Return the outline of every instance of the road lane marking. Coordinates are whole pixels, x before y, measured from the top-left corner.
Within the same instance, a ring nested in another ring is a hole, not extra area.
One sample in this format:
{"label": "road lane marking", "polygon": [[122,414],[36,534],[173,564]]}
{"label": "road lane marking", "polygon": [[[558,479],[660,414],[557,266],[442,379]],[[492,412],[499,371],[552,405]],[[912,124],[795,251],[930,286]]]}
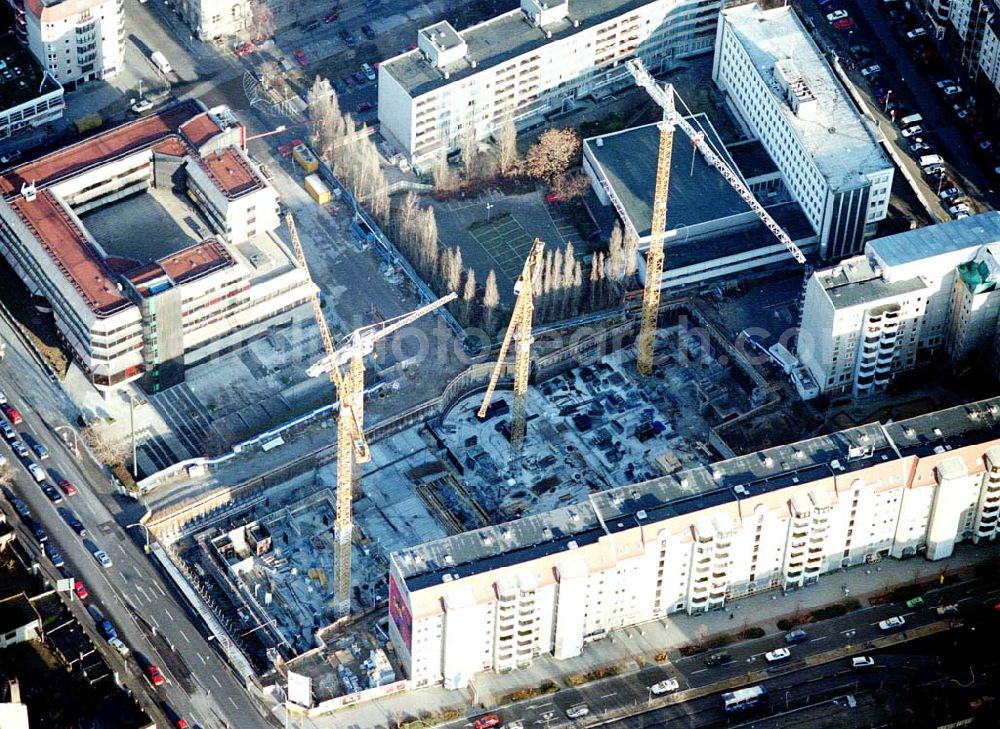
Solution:
{"label": "road lane marking", "polygon": [[157,582],[155,585],[161,594],[162,597],[166,597],[166,594],[162,587]]}
{"label": "road lane marking", "polygon": [[179,633],[185,640],[187,642],[190,644],[191,642],[183,631],[184,630],[178,630]]}
{"label": "road lane marking", "polygon": [[199,653],[198,656],[201,660],[204,665],[208,665],[208,661],[206,659],[203,655]]}
{"label": "road lane marking", "polygon": [[164,611],[169,619],[170,619],[173,623],[174,619],[172,615],[168,609],[164,608]]}
{"label": "road lane marking", "polygon": [[815,642],[823,640],[824,640],[829,636],[820,636],[810,640],[810,642]]}
{"label": "road lane marking", "polygon": [[599,698],[604,699],[606,699],[617,695],[616,692],[612,692],[605,695],[600,696]]}
{"label": "road lane marking", "polygon": [[693,671],[692,674],[697,674],[705,672],[709,669],[706,668],[701,669],[696,671]]}
{"label": "road lane marking", "polygon": [[227,697],[231,704],[232,704],[238,711],[239,707],[232,698],[233,697]]}
{"label": "road lane marking", "polygon": [[124,573],[120,570],[118,570],[119,574],[120,575],[123,582],[127,582],[128,581]]}
{"label": "road lane marking", "polygon": [[220,689],[222,686],[217,677],[215,674],[212,674],[212,678]]}
{"label": "road lane marking", "polygon": [[159,625],[152,614],[148,615],[149,620],[153,623],[155,627],[159,628]]}

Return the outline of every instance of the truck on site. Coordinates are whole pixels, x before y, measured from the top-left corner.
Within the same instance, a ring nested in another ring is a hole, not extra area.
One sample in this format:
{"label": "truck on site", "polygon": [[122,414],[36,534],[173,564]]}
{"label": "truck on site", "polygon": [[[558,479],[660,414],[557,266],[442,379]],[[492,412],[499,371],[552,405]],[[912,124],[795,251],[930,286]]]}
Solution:
{"label": "truck on site", "polygon": [[164,75],[168,74],[172,72],[172,67],[163,53],[159,51],[155,51],[150,55],[150,59]]}
{"label": "truck on site", "polygon": [[330,189],[322,179],[316,174],[308,174],[304,179],[304,185],[307,191],[310,195],[319,205],[323,205],[329,202],[332,198],[332,194]]}

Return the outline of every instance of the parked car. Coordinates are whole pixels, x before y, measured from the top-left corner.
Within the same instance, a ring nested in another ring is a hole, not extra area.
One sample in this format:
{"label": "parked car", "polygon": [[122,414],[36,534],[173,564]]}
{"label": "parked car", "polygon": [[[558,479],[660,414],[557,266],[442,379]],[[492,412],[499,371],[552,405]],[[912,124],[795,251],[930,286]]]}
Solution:
{"label": "parked car", "polygon": [[23,422],[23,418],[17,409],[8,403],[3,403],[0,407],[5,416],[10,422],[13,425],[18,425]]}
{"label": "parked car", "polygon": [[293,55],[296,61],[300,66],[304,67],[309,65],[309,60],[305,52],[300,49],[296,49],[293,53]]}
{"label": "parked car", "polygon": [[927,154],[931,152],[932,148],[926,143],[922,141],[917,141],[910,145],[909,146],[910,151],[916,154]]}
{"label": "parked car", "polygon": [[790,650],[786,648],[779,648],[765,653],[765,659],[769,662],[775,662],[787,659],[791,656]]}
{"label": "parked car", "polygon": [[3,492],[5,497],[21,517],[25,517],[30,515],[30,509],[26,503],[15,495],[13,491],[8,487],[4,485]]}
{"label": "parked car", "polygon": [[902,628],[905,624],[905,618],[902,616],[893,616],[878,623],[879,630],[888,631]]}
{"label": "parked car", "polygon": [[723,652],[709,655],[704,660],[705,665],[708,667],[715,667],[730,662],[732,659],[728,653]]}
{"label": "parked car", "polygon": [[937,614],[941,615],[959,613],[959,608],[958,604],[951,604],[947,605],[938,606],[936,609]]}
{"label": "parked car", "polygon": [[901,130],[901,134],[904,138],[908,138],[913,137],[919,134],[923,133],[923,128],[918,125],[908,127]]}
{"label": "parked car", "polygon": [[905,34],[907,39],[913,41],[923,38],[927,34],[925,28],[921,27],[918,27],[910,31]]}
{"label": "parked car", "polygon": [[970,210],[969,206],[964,202],[960,202],[947,208],[947,212],[954,218],[957,219],[961,216],[965,217],[969,215]]}
{"label": "parked car", "polygon": [[57,484],[66,496],[73,496],[77,493],[77,489],[72,483],[62,477],[57,480]]}
{"label": "parked car", "polygon": [[360,30],[368,40],[376,40],[377,35],[374,31],[369,25],[366,24],[361,26]]}
{"label": "parked car", "polygon": [[5,165],[15,161],[21,157],[21,152],[18,150],[14,150],[0,157],[0,164]]}
{"label": "parked car", "polygon": [[91,553],[97,562],[103,567],[107,568],[111,567],[113,563],[107,553],[100,549],[96,549]]}
{"label": "parked car", "polygon": [[364,63],[361,67],[361,71],[369,81],[375,81],[377,78],[375,71],[370,64]]}
{"label": "parked car", "polygon": [[650,692],[655,695],[660,695],[675,691],[679,689],[679,683],[677,679],[665,679],[649,687]]}
{"label": "parked car", "polygon": [[352,74],[352,78],[357,86],[362,86],[367,82],[367,78],[363,72],[359,71]]}
{"label": "parked car", "polygon": [[65,565],[64,559],[60,552],[51,544],[46,544],[44,548],[46,555],[55,567],[61,567]]}
{"label": "parked car", "polygon": [[107,641],[117,637],[117,632],[113,624],[107,618],[102,618],[97,621],[100,630]]}
{"label": "parked car", "polygon": [[44,460],[48,458],[49,454],[45,446],[37,441],[30,433],[22,432],[22,439],[26,444],[35,454],[39,459]]}
{"label": "parked car", "polygon": [[571,719],[581,718],[589,714],[589,707],[585,704],[581,703],[573,706],[566,710],[566,716]]}
{"label": "parked car", "polygon": [[873,658],[869,656],[858,656],[852,658],[852,668],[856,668],[873,667],[875,663]]}
{"label": "parked car", "polygon": [[130,650],[124,642],[116,637],[108,640],[108,642],[123,658],[127,658],[130,653]]}
{"label": "parked car", "polygon": [[137,115],[141,114],[152,109],[154,105],[153,102],[145,98],[139,98],[132,101],[130,108],[133,113]]}
{"label": "parked car", "polygon": [[913,598],[906,601],[905,604],[907,608],[916,608],[920,607],[924,605],[924,600],[922,596],[918,596]]}
{"label": "parked car", "polygon": [[255,49],[253,42],[247,42],[237,46],[235,50],[235,54],[239,57],[245,56],[251,54]]}
{"label": "parked car", "polygon": [[959,95],[963,93],[962,87],[958,86],[947,86],[942,91],[944,95],[950,97]]}
{"label": "parked car", "polygon": [[41,486],[42,491],[53,504],[57,504],[62,502],[63,498],[59,491],[50,484],[44,482]]}
{"label": "parked car", "polygon": [[347,86],[345,82],[339,79],[335,79],[332,83],[334,89],[337,94],[343,94],[347,92]]}
{"label": "parked car", "polygon": [[29,463],[27,467],[29,472],[36,482],[41,483],[45,481],[47,475],[41,467],[34,463]]}
{"label": "parked car", "polygon": [[26,516],[21,519],[25,527],[34,537],[39,544],[44,544],[48,539],[47,531],[38,523],[31,518]]}
{"label": "parked car", "polygon": [[58,511],[63,519],[72,530],[80,536],[85,536],[87,532],[85,526],[74,513],[73,511],[65,507],[61,507]]}
{"label": "parked car", "polygon": [[954,187],[948,187],[941,190],[938,194],[939,198],[943,200],[948,200],[952,198],[958,197],[961,193],[961,191]]}
{"label": "parked car", "polygon": [[357,44],[357,40],[352,31],[344,29],[340,31],[340,36],[345,43],[349,48],[354,48]]}
{"label": "parked car", "polygon": [[146,665],[146,675],[148,679],[153,686],[161,686],[166,680],[157,665],[149,663],[151,664]]}
{"label": "parked car", "polygon": [[840,9],[829,13],[826,17],[828,22],[832,23],[838,20],[849,17],[849,14],[846,10]]}
{"label": "parked car", "polygon": [[848,17],[835,21],[833,24],[834,28],[841,30],[848,30],[854,28],[855,24],[852,18]]}
{"label": "parked car", "polygon": [[4,437],[8,442],[12,441],[16,439],[16,432],[10,424],[5,420],[0,420],[0,431],[2,431]]}
{"label": "parked car", "polygon": [[15,440],[10,443],[11,447],[17,455],[23,459],[27,459],[30,458],[30,452],[24,444],[19,440]]}
{"label": "parked car", "polygon": [[491,729],[500,725],[501,721],[499,715],[495,714],[489,714],[480,717],[473,721],[473,729]]}
{"label": "parked car", "polygon": [[74,580],[74,592],[80,600],[85,600],[90,595],[86,588],[83,582],[79,580]]}
{"label": "parked car", "polygon": [[864,77],[868,77],[872,76],[881,72],[881,68],[879,64],[875,64],[862,68],[861,72]]}
{"label": "parked car", "polygon": [[363,113],[369,111],[375,107],[371,102],[360,102],[356,107],[356,113]]}

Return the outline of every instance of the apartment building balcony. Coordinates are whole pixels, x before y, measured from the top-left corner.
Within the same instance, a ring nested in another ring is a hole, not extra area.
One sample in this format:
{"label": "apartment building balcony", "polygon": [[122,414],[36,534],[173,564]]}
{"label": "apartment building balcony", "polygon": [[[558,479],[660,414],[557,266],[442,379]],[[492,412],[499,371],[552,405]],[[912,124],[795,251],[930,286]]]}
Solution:
{"label": "apartment building balcony", "polygon": [[806,546],[806,542],[803,538],[803,540],[793,542],[789,545],[791,550],[798,550]]}
{"label": "apartment building balcony", "polygon": [[797,569],[797,570],[786,572],[786,580],[797,580],[801,577],[802,573],[802,569]]}
{"label": "apartment building balcony", "polygon": [[874,380],[873,385],[877,387],[883,387],[888,385],[891,380],[891,375],[887,373],[885,374],[877,374]]}
{"label": "apartment building balcony", "polygon": [[793,531],[792,538],[798,540],[805,540],[808,535],[808,530],[804,531],[794,532]]}

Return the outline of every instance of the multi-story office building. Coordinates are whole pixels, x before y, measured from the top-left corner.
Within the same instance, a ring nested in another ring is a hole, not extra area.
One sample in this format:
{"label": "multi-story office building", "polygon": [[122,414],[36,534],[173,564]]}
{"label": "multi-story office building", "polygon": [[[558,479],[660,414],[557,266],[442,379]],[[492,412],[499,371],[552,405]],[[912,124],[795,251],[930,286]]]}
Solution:
{"label": "multi-story office building", "polygon": [[61,84],[71,89],[84,82],[112,78],[118,74],[124,61],[124,44],[125,36],[123,0],[25,0],[23,5],[25,30],[28,46],[45,70]]}
{"label": "multi-story office building", "polygon": [[861,395],[886,386],[894,375],[945,352],[956,365],[983,344],[982,328],[996,329],[996,303],[992,298],[993,246],[1000,241],[1000,213],[990,212],[960,220],[921,228],[867,242],[866,254],[845,260],[835,267],[815,272],[807,284],[796,354],[824,393]]}
{"label": "multi-story office building", "polygon": [[[60,335],[95,386],[103,392],[137,378],[151,392],[182,382],[185,368],[236,347],[274,327],[289,324],[293,315],[307,315],[311,283],[273,231],[279,225],[277,195],[242,148],[245,130],[224,106],[207,111],[188,101],[0,173],[0,250],[31,292],[51,308]],[[114,225],[108,230],[107,215],[132,222],[131,234],[123,237]]]}
{"label": "multi-story office building", "polygon": [[419,30],[416,49],[383,62],[379,68],[378,101],[380,131],[418,165],[425,165],[463,144],[472,125],[476,139],[483,140],[495,132],[510,115],[520,129],[541,121],[548,115],[571,109],[578,100],[590,96],[604,96],[633,82],[621,61],[638,55],[652,72],[670,66],[675,60],[711,51],[720,0],[521,0],[521,7],[457,33],[446,20]]}
{"label": "multi-story office building", "polygon": [[17,41],[13,32],[0,35],[0,59],[5,75],[0,76],[0,141],[27,128],[43,125],[60,118],[65,108],[64,91],[61,85],[39,65],[35,58]]}
{"label": "multi-story office building", "polygon": [[[754,270],[797,264],[782,243],[777,240],[716,169],[697,153],[692,160],[690,140],[679,129],[674,135],[666,236],[664,246],[667,264],[662,275],[662,288],[688,287],[750,274]],[[651,233],[653,202],[660,133],[655,123],[583,140],[583,169],[589,177],[598,202],[606,206],[613,205],[623,225],[635,232],[641,253],[648,249]],[[815,256],[819,240],[798,204],[782,194],[770,199],[763,195],[769,213],[806,255]],[[690,123],[705,132],[706,139],[751,190],[758,190],[757,177],[745,177],[704,114],[689,117]],[[640,277],[645,280],[645,258],[639,255]],[[759,160],[747,165],[754,174],[762,166]],[[594,218],[604,221],[607,217],[597,210]],[[740,158],[749,162],[752,155],[742,154]]]}
{"label": "multi-story office building", "polygon": [[764,11],[752,3],[721,11],[713,67],[713,78],[744,125],[761,142],[781,172],[785,184],[820,237],[819,255],[827,259],[838,259],[857,254],[887,212],[894,169],[868,121],[861,115],[791,6]]}
{"label": "multi-story office building", "polygon": [[[995,0],[952,0],[950,7],[949,18],[959,37],[961,53],[960,60],[967,73],[975,80],[983,80],[993,89],[996,94],[1000,94],[1000,4]],[[996,96],[992,103],[980,98],[977,106],[983,113],[995,106]]]}
{"label": "multi-story office building", "polygon": [[196,37],[206,40],[239,34],[252,26],[253,12],[251,0],[180,0],[178,7],[181,17],[190,28]]}
{"label": "multi-story office building", "polygon": [[464,687],[476,672],[508,670],[526,666],[541,653],[562,659],[579,655],[584,645],[616,629],[681,612],[692,614],[723,608],[733,599],[768,590],[790,590],[819,581],[824,574],[855,565],[921,554],[932,561],[949,557],[958,541],[995,541],[1000,510],[1000,398],[890,424],[870,424],[592,495],[583,503],[427,543],[390,555],[390,635],[406,671],[417,687],[441,683],[450,688]]}

